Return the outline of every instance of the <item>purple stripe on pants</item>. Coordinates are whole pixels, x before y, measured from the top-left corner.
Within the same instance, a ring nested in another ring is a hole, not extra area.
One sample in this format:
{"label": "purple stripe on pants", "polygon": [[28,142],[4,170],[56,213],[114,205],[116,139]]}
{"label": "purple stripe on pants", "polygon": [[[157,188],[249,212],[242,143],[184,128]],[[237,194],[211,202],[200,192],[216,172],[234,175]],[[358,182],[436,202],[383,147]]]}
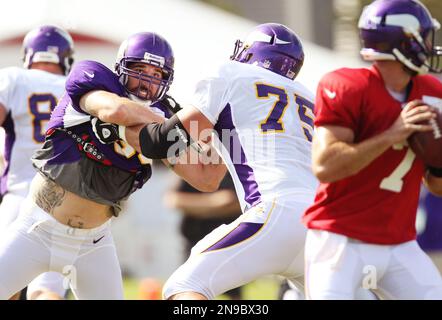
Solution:
{"label": "purple stripe on pants", "polygon": [[229,247],[239,243],[249,238],[255,234],[260,230],[263,225],[262,223],[243,222],[245,223],[241,223],[233,230],[223,238],[202,252],[207,252],[221,249]]}

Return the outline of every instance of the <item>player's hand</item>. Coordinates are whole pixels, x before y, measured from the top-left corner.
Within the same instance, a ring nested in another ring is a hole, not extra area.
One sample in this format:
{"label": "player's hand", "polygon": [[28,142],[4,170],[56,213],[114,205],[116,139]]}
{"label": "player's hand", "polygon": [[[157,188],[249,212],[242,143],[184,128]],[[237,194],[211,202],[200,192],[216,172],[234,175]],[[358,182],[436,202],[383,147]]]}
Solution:
{"label": "player's hand", "polygon": [[120,140],[119,133],[119,126],[116,124],[103,122],[98,118],[94,117],[91,121],[93,131],[94,131],[95,135],[102,144],[110,144]]}
{"label": "player's hand", "polygon": [[172,114],[175,114],[182,109],[180,105],[174,98],[169,95],[166,94],[163,99],[159,101],[159,103],[166,107],[166,108],[172,112]]}
{"label": "player's hand", "polygon": [[391,127],[387,130],[391,137],[393,144],[400,143],[404,141],[414,132],[419,131],[423,132],[432,130],[432,126],[427,122],[431,119],[436,118],[436,114],[433,108],[425,104],[420,100],[414,100],[406,104],[401,113]]}

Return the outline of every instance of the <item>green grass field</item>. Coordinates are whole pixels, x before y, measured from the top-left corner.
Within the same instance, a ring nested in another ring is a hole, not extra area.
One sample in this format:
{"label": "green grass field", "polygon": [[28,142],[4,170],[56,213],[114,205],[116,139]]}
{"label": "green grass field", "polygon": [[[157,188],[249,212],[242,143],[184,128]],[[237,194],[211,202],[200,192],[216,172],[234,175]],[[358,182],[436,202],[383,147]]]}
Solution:
{"label": "green grass field", "polygon": [[[251,283],[247,285],[243,289],[243,300],[275,300],[277,297],[279,286],[279,281],[274,278],[262,278]],[[125,299],[132,300],[136,300],[140,299],[139,287],[140,281],[135,279],[126,278],[124,281]],[[223,300],[228,299],[228,296],[221,295],[217,299]]]}

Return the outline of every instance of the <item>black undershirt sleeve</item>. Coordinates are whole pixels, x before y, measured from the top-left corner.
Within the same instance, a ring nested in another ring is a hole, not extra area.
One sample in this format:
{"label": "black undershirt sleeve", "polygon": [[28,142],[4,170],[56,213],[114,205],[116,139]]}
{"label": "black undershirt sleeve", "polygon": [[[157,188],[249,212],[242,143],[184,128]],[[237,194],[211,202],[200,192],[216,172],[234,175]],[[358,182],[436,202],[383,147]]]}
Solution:
{"label": "black undershirt sleeve", "polygon": [[190,136],[182,124],[178,117],[175,115],[163,123],[151,123],[144,127],[140,132],[139,139],[141,151],[144,156],[151,159],[161,159],[173,157],[178,157],[192,142]]}

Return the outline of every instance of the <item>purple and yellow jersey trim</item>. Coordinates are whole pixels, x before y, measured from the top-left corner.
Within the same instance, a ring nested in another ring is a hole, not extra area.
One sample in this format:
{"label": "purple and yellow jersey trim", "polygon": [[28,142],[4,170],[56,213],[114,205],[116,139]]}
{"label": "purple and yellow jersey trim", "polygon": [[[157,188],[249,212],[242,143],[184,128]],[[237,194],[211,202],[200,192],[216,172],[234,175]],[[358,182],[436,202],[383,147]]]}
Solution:
{"label": "purple and yellow jersey trim", "polygon": [[[237,133],[233,120],[231,111],[231,107],[228,103],[219,115],[218,120],[214,127],[214,129],[218,134],[229,155],[235,171],[232,175],[236,174],[244,190],[244,199],[250,208],[251,207],[257,204],[261,201],[261,195],[255,176],[253,169],[247,163],[247,159]],[[229,139],[224,138],[222,130],[229,130]],[[239,154],[235,151],[239,147]],[[236,159],[239,155],[240,159]]]}
{"label": "purple and yellow jersey trim", "polygon": [[[206,249],[200,253],[206,253],[224,249],[233,248],[231,247],[237,246],[247,241],[249,241],[263,231],[269,220],[272,214],[276,204],[274,200],[270,209],[267,214],[266,219],[263,223],[249,222],[241,222],[245,216],[238,218],[239,223],[231,230],[220,239]],[[249,210],[263,210],[258,206]],[[235,225],[236,221],[231,224]]]}

